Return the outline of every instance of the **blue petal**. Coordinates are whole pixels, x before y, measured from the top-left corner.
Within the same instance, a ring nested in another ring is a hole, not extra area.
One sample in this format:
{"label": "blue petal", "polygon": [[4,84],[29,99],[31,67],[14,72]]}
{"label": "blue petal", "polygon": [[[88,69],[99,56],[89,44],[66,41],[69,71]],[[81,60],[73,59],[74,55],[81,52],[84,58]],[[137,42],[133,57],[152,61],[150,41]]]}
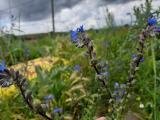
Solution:
{"label": "blue petal", "polygon": [[55,113],[59,113],[63,112],[63,109],[61,108],[55,108],[53,112]]}
{"label": "blue petal", "polygon": [[74,67],[74,71],[80,71],[80,69],[81,69],[79,65],[75,65]]}
{"label": "blue petal", "polygon": [[144,62],[144,57],[142,57],[140,61],[140,62]]}
{"label": "blue petal", "polygon": [[50,95],[44,97],[45,100],[53,100],[54,99],[54,95],[50,94]]}
{"label": "blue petal", "polygon": [[[132,56],[132,59],[136,59],[137,57],[136,53],[135,55],[134,53]],[[140,61],[140,62],[144,62],[144,57],[142,57]]]}
{"label": "blue petal", "polygon": [[78,32],[84,32],[84,26],[83,25],[78,28],[77,29]]}
{"label": "blue petal", "polygon": [[0,65],[0,72],[2,72],[6,69],[5,65],[5,61],[2,61]]}
{"label": "blue petal", "polygon": [[70,33],[72,42],[77,42],[78,34],[78,32],[76,31],[71,30]]}
{"label": "blue petal", "polygon": [[109,72],[105,72],[104,75],[107,77],[110,75]]}
{"label": "blue petal", "polygon": [[132,56],[132,59],[136,59],[137,57],[137,55],[136,54],[132,54],[131,58]]}
{"label": "blue petal", "polygon": [[157,24],[157,22],[156,18],[149,18],[148,21],[148,25],[152,25],[150,26],[155,25]]}
{"label": "blue petal", "polygon": [[119,83],[117,82],[115,82],[114,87],[117,88],[119,87]]}

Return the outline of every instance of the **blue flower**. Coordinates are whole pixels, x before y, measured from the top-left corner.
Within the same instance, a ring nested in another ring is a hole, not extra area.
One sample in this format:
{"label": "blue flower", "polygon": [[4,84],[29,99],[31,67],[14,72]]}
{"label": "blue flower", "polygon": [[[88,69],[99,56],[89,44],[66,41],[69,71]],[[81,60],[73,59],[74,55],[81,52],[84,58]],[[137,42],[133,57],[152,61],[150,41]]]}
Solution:
{"label": "blue flower", "polygon": [[[137,57],[137,55],[136,54],[132,54],[131,58],[132,56],[132,59],[136,59]],[[144,57],[142,57],[140,61],[140,62],[144,62]]]}
{"label": "blue flower", "polygon": [[77,27],[77,31],[83,33],[81,32],[86,32],[84,30],[84,26],[83,25],[81,26],[78,28]]}
{"label": "blue flower", "polygon": [[119,95],[117,94],[119,93],[118,90],[116,90],[112,93],[115,95]]}
{"label": "blue flower", "polygon": [[136,54],[132,54],[131,58],[132,56],[132,59],[136,59],[137,57],[137,55]]}
{"label": "blue flower", "polygon": [[109,72],[104,72],[103,75],[105,75],[107,77],[110,75]]}
{"label": "blue flower", "polygon": [[145,60],[143,56],[140,61],[141,62],[145,62],[143,61]]}
{"label": "blue flower", "polygon": [[154,32],[160,32],[160,26],[157,26],[154,28]]}
{"label": "blue flower", "polygon": [[80,65],[75,65],[74,67],[74,71],[75,71],[79,72],[81,68]]}
{"label": "blue flower", "polygon": [[62,108],[58,108],[56,107],[53,112],[56,113],[62,113],[63,111],[63,109]]}
{"label": "blue flower", "polygon": [[115,88],[119,88],[119,83],[117,82],[115,82],[114,85]]}
{"label": "blue flower", "polygon": [[0,64],[0,72],[4,72],[2,71],[6,70],[5,61],[2,61]]}
{"label": "blue flower", "polygon": [[156,18],[149,18],[148,21],[148,25],[153,26],[151,25],[156,25],[157,23],[157,22]]}
{"label": "blue flower", "polygon": [[72,42],[74,43],[77,42],[78,36],[78,32],[76,31],[71,30],[70,33]]}
{"label": "blue flower", "polygon": [[122,95],[123,95],[127,94],[126,90],[122,90]]}
{"label": "blue flower", "polygon": [[50,94],[50,95],[44,97],[44,100],[48,101],[49,100],[53,100],[54,99],[54,95]]}
{"label": "blue flower", "polygon": [[76,29],[78,30],[71,30],[70,33],[71,39],[73,43],[76,43],[78,38],[78,33],[80,33],[85,32],[83,26],[83,25],[78,28]]}

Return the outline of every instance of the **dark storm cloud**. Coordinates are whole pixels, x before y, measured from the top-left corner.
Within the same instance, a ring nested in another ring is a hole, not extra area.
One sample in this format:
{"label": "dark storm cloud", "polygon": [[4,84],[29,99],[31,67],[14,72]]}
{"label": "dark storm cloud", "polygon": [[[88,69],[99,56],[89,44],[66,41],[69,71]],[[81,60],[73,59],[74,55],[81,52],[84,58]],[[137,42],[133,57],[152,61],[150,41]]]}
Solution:
{"label": "dark storm cloud", "polygon": [[[21,18],[24,21],[38,21],[44,19],[50,15],[51,13],[51,3],[50,5],[51,0],[23,0],[23,3],[22,0],[13,0],[11,4],[12,4],[13,7],[16,6],[12,11],[13,11],[12,13],[16,16],[18,16],[20,12]],[[62,9],[66,8],[70,8],[82,1],[86,1],[84,0],[55,0],[55,13],[57,13],[61,11]],[[99,0],[99,6],[104,5],[115,3],[123,3],[131,1],[134,1],[132,0]]]}
{"label": "dark storm cloud", "polygon": [[[12,12],[14,16],[18,16],[20,12],[21,16],[21,19],[24,21],[38,21],[44,19],[50,15],[51,13],[51,0],[22,0],[24,1],[20,0],[13,0],[11,4],[12,4],[11,6],[13,7]],[[55,13],[57,13],[61,11],[62,9],[66,8],[70,8],[81,1],[82,0],[55,0]],[[8,2],[6,1],[6,3],[10,3]]]}

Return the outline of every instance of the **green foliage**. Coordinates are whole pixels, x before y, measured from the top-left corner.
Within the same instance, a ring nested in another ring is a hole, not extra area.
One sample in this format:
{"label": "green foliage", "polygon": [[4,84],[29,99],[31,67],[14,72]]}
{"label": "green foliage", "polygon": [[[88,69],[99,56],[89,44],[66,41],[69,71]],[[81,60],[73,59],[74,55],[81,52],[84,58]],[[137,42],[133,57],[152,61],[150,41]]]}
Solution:
{"label": "green foliage", "polygon": [[145,24],[147,19],[151,17],[153,12],[154,14],[155,12],[156,16],[160,16],[159,15],[160,10],[159,9],[155,10],[152,8],[152,0],[145,0],[145,4],[142,4],[139,6],[138,7],[136,6],[133,8],[135,17],[136,17],[136,23],[141,29]]}
{"label": "green foliage", "polygon": [[[104,115],[106,116],[107,120],[110,120],[112,115],[112,108],[105,102],[107,98],[104,97],[104,91],[101,86],[101,85],[95,78],[95,73],[88,64],[88,59],[85,55],[83,49],[76,49],[69,40],[69,34],[57,35],[54,40],[48,35],[36,40],[31,40],[29,41],[16,38],[9,39],[6,37],[0,37],[0,59],[5,59],[8,65],[11,65],[26,61],[40,57],[50,56],[54,56],[68,60],[70,64],[66,65],[59,61],[50,71],[45,71],[38,66],[36,67],[37,77],[30,82],[30,88],[32,91],[35,98],[33,102],[38,103],[44,100],[44,96],[51,94],[55,97],[51,104],[52,108],[59,107],[64,109],[64,118],[69,118],[75,120],[92,120],[99,116]],[[152,9],[151,4],[151,0],[146,0],[146,3],[140,7],[134,7],[134,13],[136,17],[137,26],[132,28],[118,27],[112,30],[108,29],[101,29],[98,33],[93,30],[87,32],[92,39],[96,49],[98,59],[102,59],[109,64],[109,70],[110,74],[109,79],[109,86],[112,91],[114,82],[124,83],[127,78],[129,67],[131,59],[131,55],[135,53],[138,42],[138,37],[139,29],[145,24],[147,19],[150,15]],[[145,56],[144,54],[145,61],[140,65],[139,70],[136,76],[137,81],[135,86],[131,89],[134,91],[131,94],[133,98],[121,107],[127,108],[121,113],[117,113],[118,119],[128,117],[128,115],[136,115],[141,120],[153,120],[154,113],[157,112],[157,120],[160,120],[160,95],[158,92],[160,89],[160,68],[158,67],[160,64],[160,45],[159,38],[153,39],[148,39],[145,50]],[[15,93],[8,97],[0,98],[0,119],[5,120],[18,120],[16,119],[25,120],[36,120],[43,119],[32,113],[22,100],[20,93]],[[107,24],[111,29],[115,24],[113,14],[107,11]],[[73,70],[73,66],[78,65],[82,68],[79,72]],[[56,116],[56,119],[59,120],[59,116]],[[144,107],[140,107],[143,103]],[[155,108],[155,101],[157,105]],[[156,85],[156,91],[154,88]]]}
{"label": "green foliage", "polygon": [[107,8],[106,11],[106,15],[107,13],[106,18],[107,27],[110,28],[114,28],[112,27],[116,26],[116,24],[114,16],[112,12],[110,12]]}

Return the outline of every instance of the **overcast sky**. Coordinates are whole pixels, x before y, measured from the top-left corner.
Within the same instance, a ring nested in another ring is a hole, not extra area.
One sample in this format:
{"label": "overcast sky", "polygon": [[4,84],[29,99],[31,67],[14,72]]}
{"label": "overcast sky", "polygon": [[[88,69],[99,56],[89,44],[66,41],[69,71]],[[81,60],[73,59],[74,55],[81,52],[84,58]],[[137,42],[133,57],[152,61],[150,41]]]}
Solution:
{"label": "overcast sky", "polygon": [[[125,24],[130,22],[130,17],[125,14],[129,12],[133,13],[132,7],[136,5],[141,5],[139,4],[145,1],[143,0],[55,0],[55,23],[56,31],[68,31],[82,24],[84,25],[86,29],[93,28],[101,28],[105,26],[106,25],[105,20],[105,13],[107,7],[115,16],[116,24],[120,25],[121,24]],[[20,28],[22,32],[13,32],[17,34],[39,33],[44,32],[48,32],[52,30],[51,15],[51,6],[50,1],[52,0],[0,0],[0,27],[5,26],[5,30],[6,29],[10,30],[11,20],[15,25],[17,29],[20,25]],[[158,7],[159,4],[160,6],[160,0],[154,0],[153,4],[154,8]],[[18,20],[19,21],[20,19],[20,24],[19,24]]]}

